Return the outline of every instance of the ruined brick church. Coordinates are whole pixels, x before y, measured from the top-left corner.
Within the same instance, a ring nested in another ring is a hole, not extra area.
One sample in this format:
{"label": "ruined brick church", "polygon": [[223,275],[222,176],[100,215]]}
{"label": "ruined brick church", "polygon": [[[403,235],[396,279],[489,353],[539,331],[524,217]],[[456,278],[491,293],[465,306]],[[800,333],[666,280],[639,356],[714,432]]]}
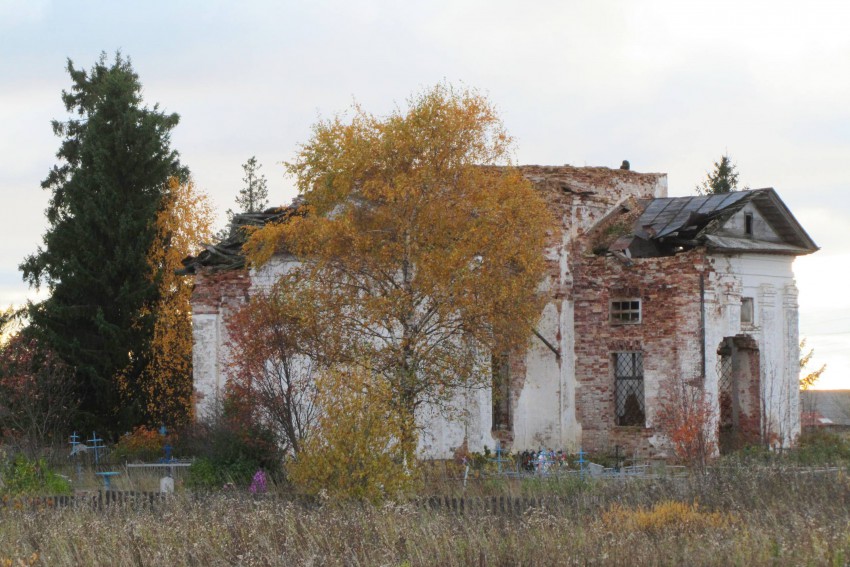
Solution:
{"label": "ruined brick church", "polygon": [[[498,444],[515,451],[544,448],[593,451],[621,450],[646,457],[663,457],[671,454],[661,424],[664,398],[672,385],[704,390],[715,415],[717,441],[721,451],[754,441],[790,445],[800,430],[798,382],[799,366],[797,290],[792,269],[793,258],[819,249],[772,188],[709,196],[667,197],[667,175],[599,167],[525,166],[520,168],[552,208],[561,226],[544,251],[549,267],[541,288],[549,298],[524,353],[493,357],[491,387],[458,392],[455,401],[460,417],[449,418],[427,409],[417,416],[423,429],[419,450],[424,457],[447,458],[462,446],[473,452]],[[194,379],[201,411],[222,394],[226,379],[226,318],[250,296],[253,287],[266,285],[284,265],[273,261],[255,273],[247,270],[237,242],[225,241],[186,261],[187,271],[196,275],[193,299]],[[275,219],[274,211],[243,218],[256,224]]]}

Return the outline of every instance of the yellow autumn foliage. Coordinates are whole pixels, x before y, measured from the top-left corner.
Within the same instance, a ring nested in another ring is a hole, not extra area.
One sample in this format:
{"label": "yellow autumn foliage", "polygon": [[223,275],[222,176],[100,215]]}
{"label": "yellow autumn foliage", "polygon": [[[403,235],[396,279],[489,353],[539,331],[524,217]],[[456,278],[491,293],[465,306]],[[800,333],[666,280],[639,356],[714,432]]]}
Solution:
{"label": "yellow autumn foliage", "polygon": [[814,355],[814,349],[810,349],[806,350],[806,340],[804,337],[800,343],[801,356],[799,363],[801,374],[799,380],[800,390],[808,390],[814,386],[826,369],[825,363],[817,369],[813,370],[807,368]]}
{"label": "yellow autumn foliage", "polygon": [[211,240],[213,211],[207,195],[198,191],[191,180],[182,182],[173,176],[168,183],[168,193],[156,220],[156,237],[148,255],[151,280],[158,283],[158,300],[145,311],[155,314],[153,336],[147,357],[147,364],[140,376],[135,390],[141,397],[142,410],[150,423],[165,423],[173,426],[184,424],[192,418],[193,409],[191,296],[193,283],[191,278],[174,273],[183,266],[181,260],[197,251],[199,243]]}
{"label": "yellow autumn foliage", "polygon": [[400,415],[393,410],[390,389],[387,382],[378,378],[361,366],[328,370],[317,379],[317,403],[320,413],[316,428],[303,445],[295,460],[289,463],[286,470],[293,484],[306,494],[327,496],[335,500],[344,499],[366,500],[375,502],[408,494],[415,488],[417,480],[415,464],[406,457],[414,451],[416,438],[408,440],[414,447],[405,447],[401,441],[405,426]]}
{"label": "yellow autumn foliage", "polygon": [[439,85],[411,99],[407,108],[385,117],[374,116],[355,105],[350,122],[337,118],[315,124],[311,140],[301,147],[294,162],[287,165],[303,198],[299,214],[251,233],[244,250],[254,267],[264,264],[279,250],[294,254],[303,264],[285,277],[304,280],[302,309],[330,338],[318,354],[323,360],[356,365],[360,360],[388,383],[396,412],[406,415],[407,428],[412,430],[414,409],[427,402],[440,404],[451,398],[459,388],[489,381],[489,353],[523,349],[542,310],[542,297],[536,292],[545,272],[544,246],[553,220],[541,196],[511,163],[512,142],[489,100],[476,93]]}
{"label": "yellow autumn foliage", "polygon": [[712,529],[729,528],[737,523],[737,518],[732,512],[714,512],[701,510],[697,502],[689,503],[667,500],[655,504],[648,508],[641,506],[632,508],[617,504],[613,505],[601,515],[601,524],[608,530],[620,533],[639,531],[660,534],[673,531],[681,533],[692,533]]}

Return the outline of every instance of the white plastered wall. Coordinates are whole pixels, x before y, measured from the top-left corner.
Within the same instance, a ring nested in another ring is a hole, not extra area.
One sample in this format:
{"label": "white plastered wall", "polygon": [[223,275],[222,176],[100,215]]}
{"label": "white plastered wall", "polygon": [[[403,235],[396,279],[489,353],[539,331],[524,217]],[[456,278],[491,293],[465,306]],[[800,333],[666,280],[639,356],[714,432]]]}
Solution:
{"label": "white plastered wall", "polygon": [[[523,388],[519,396],[514,417],[514,450],[562,447],[561,414],[561,380],[559,362],[555,354],[538,337],[531,337],[526,355],[526,372]],[[545,308],[537,327],[538,332],[552,344],[558,344],[557,338],[561,321],[559,313],[555,303],[548,303]]]}
{"label": "white plastered wall", "polygon": [[[762,431],[776,436],[776,440],[784,445],[791,444],[800,431],[799,412],[799,345],[797,293],[792,268],[793,256],[756,254],[716,255],[710,258],[715,272],[706,288],[706,386],[712,398],[717,400],[717,349],[723,339],[740,334],[750,335],[757,341],[759,350],[762,415]],[[754,300],[754,320],[752,324],[741,324],[741,302],[746,296]]]}
{"label": "white plastered wall", "polygon": [[193,331],[193,377],[197,403],[196,408],[197,413],[200,418],[212,417],[217,410],[218,403],[223,393],[224,378],[220,370],[221,364],[220,351],[224,346],[220,338],[219,328],[221,319],[219,311],[215,313],[194,314],[192,319]]}
{"label": "white plastered wall", "polygon": [[444,459],[452,458],[466,442],[466,449],[473,452],[484,452],[485,447],[493,450],[497,444],[490,432],[492,427],[491,392],[489,388],[479,387],[461,389],[452,400],[441,408],[429,405],[422,406],[416,415],[420,433],[418,452],[423,458]]}
{"label": "white plastered wall", "polygon": [[[494,448],[496,443],[491,434],[491,391],[487,388],[470,388],[459,391],[455,399],[442,409],[426,406],[421,409],[417,416],[421,431],[419,450],[423,456],[431,458],[451,458],[454,453],[466,440],[469,450],[482,453],[485,447]],[[195,387],[199,394],[198,412],[201,417],[212,415],[223,395],[227,377],[227,368],[230,358],[226,322],[232,311],[224,301],[220,303],[215,313],[197,313],[193,319],[193,358]],[[250,272],[252,294],[268,291],[278,278],[298,265],[297,260],[289,256],[276,256],[261,268]]]}
{"label": "white plastered wall", "polygon": [[[220,402],[223,398],[230,358],[228,343],[227,321],[234,311],[234,298],[222,297],[214,308],[207,306],[202,310],[195,307],[192,320],[193,334],[193,378],[197,399],[196,412],[201,419],[213,417],[220,408]],[[277,278],[296,264],[292,258],[287,256],[279,256],[274,258],[259,270],[251,270],[250,275],[252,292],[260,289],[267,290]]]}

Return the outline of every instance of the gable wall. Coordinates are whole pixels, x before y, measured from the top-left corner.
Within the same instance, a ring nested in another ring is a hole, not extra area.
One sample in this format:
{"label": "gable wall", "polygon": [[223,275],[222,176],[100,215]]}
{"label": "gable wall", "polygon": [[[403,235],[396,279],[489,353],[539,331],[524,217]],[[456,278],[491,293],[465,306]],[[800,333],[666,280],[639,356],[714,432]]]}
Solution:
{"label": "gable wall", "polygon": [[753,215],[753,234],[751,238],[756,241],[762,241],[780,243],[784,243],[784,240],[778,235],[764,218],[758,208],[753,202],[749,202],[739,211],[730,217],[720,230],[716,231],[718,235],[739,238],[749,238],[745,233],[745,217],[748,213]]}

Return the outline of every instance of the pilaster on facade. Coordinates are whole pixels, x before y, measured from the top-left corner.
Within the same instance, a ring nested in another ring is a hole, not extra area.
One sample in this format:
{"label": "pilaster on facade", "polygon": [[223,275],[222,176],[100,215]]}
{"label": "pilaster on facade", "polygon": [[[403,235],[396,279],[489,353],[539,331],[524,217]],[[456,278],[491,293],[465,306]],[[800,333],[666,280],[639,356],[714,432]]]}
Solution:
{"label": "pilaster on facade", "polygon": [[793,281],[784,287],[783,299],[784,317],[785,326],[784,341],[786,358],[785,363],[785,378],[787,395],[789,407],[788,412],[792,419],[788,438],[784,440],[786,445],[792,443],[800,433],[800,401],[799,386],[800,370],[799,363],[800,359],[799,330],[798,289]]}
{"label": "pilaster on facade", "polygon": [[776,305],[777,290],[775,284],[764,283],[759,286],[759,293],[760,303],[765,311],[768,307],[772,307]]}

